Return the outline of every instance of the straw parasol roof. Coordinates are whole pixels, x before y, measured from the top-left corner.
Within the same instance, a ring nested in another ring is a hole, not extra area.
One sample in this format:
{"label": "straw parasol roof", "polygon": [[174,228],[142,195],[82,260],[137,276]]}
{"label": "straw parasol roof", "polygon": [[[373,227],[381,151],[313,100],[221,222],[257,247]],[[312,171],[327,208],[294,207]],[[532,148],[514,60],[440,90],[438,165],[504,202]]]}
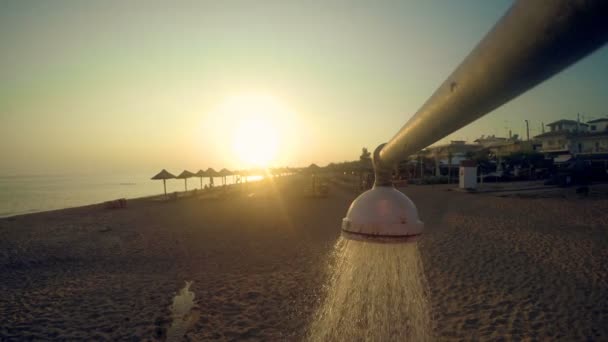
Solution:
{"label": "straw parasol roof", "polygon": [[220,176],[219,173],[212,168],[209,168],[205,171],[208,177],[218,177]]}
{"label": "straw parasol roof", "polygon": [[218,177],[220,176],[219,173],[212,168],[208,168],[205,172],[207,177],[209,177],[210,185],[212,188],[214,184],[213,177]]}
{"label": "straw parasol roof", "polygon": [[200,178],[200,183],[201,191],[203,187],[202,183],[202,179],[203,177],[207,177],[207,173],[201,169],[199,169],[199,171],[194,174],[195,176]]}
{"label": "straw parasol roof", "polygon": [[172,179],[176,178],[175,176],[164,169],[161,171],[156,175],[151,178],[153,180],[163,180],[164,191],[165,197],[166,195],[166,179]]}
{"label": "straw parasol roof", "polygon": [[224,186],[226,183],[226,177],[234,174],[226,168],[222,168],[219,172],[219,174],[222,178],[222,179]]}
{"label": "straw parasol roof", "polygon": [[190,178],[195,176],[195,174],[186,170],[184,170],[181,174],[174,178],[181,179],[185,179]]}
{"label": "straw parasol roof", "polygon": [[185,185],[185,191],[187,191],[187,179],[195,176],[193,173],[186,170],[184,170],[181,174],[176,177],[178,179],[184,179]]}
{"label": "straw parasol roof", "polygon": [[175,176],[164,169],[161,171],[156,175],[151,178],[153,180],[163,180],[176,178],[176,176]]}

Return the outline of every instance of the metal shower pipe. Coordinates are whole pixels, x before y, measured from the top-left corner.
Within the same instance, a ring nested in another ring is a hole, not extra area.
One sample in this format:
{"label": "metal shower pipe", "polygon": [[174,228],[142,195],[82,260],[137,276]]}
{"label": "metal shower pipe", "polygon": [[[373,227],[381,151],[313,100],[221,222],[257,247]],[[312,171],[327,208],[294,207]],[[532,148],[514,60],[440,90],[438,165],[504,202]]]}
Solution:
{"label": "metal shower pipe", "polygon": [[389,142],[378,147],[374,154],[377,185],[390,185],[390,172],[395,164],[477,119],[544,81],[602,46],[608,39],[608,0],[518,0],[426,102]]}

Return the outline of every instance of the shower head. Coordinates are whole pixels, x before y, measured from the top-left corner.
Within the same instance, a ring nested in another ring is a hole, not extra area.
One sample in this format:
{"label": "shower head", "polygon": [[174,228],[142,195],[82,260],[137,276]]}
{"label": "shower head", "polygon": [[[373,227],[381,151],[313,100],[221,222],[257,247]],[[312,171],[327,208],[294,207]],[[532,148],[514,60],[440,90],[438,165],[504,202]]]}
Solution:
{"label": "shower head", "polygon": [[419,219],[417,209],[413,202],[404,194],[395,188],[390,180],[391,170],[383,168],[378,162],[378,155],[384,144],[374,150],[373,162],[375,173],[375,182],[373,188],[365,192],[353,201],[342,223],[342,234],[346,239],[374,242],[395,243],[414,242],[423,231],[424,225]]}
{"label": "shower head", "polygon": [[417,210],[414,204],[408,197],[392,186],[375,186],[370,190],[364,192],[352,203],[342,223],[342,235],[347,239],[374,242],[397,243],[414,242],[423,231],[424,224],[419,220]]}

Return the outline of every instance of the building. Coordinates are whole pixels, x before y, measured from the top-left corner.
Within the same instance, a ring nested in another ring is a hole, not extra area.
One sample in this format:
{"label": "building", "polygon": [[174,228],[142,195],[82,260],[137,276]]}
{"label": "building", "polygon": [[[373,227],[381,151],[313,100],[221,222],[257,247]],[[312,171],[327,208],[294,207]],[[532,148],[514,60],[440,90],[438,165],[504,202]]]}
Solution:
{"label": "building", "polygon": [[440,175],[443,167],[445,172],[450,172],[449,168],[454,168],[455,171],[462,161],[470,158],[472,154],[481,149],[480,144],[468,144],[464,141],[459,140],[455,140],[447,144],[432,146],[425,149],[427,156],[433,159],[435,163],[435,175]]}
{"label": "building", "polygon": [[493,156],[499,159],[506,156],[516,153],[525,152],[533,152],[540,149],[540,145],[536,140],[524,141],[520,140],[518,135],[516,134],[509,138],[496,137],[492,135],[486,137],[482,135],[482,136],[474,141],[476,143],[491,156]]}
{"label": "building", "polygon": [[502,137],[497,137],[494,135],[490,135],[486,137],[486,136],[482,135],[481,137],[473,141],[476,143],[480,145],[484,148],[500,145],[504,144],[505,143],[510,139]]}
{"label": "building", "polygon": [[592,120],[587,122],[589,125],[589,132],[603,132],[608,131],[608,118],[599,118],[601,119]]}
{"label": "building", "polygon": [[585,154],[608,153],[608,130],[600,132],[587,132],[574,135],[570,137],[570,152],[575,155]]}
{"label": "building", "polygon": [[481,149],[480,146],[476,144],[468,144],[464,141],[456,140],[446,144],[438,145],[429,147],[425,150],[428,155],[437,160],[442,164],[446,165],[450,164],[454,166],[458,166],[462,160],[467,159],[469,155]]}
{"label": "building", "polygon": [[593,120],[586,123],[582,123],[572,120],[561,120],[548,124],[550,131],[534,137],[542,143],[541,151],[549,156],[570,155],[570,156],[608,153],[608,117],[601,119]]}
{"label": "building", "polygon": [[588,131],[588,125],[579,121],[562,119],[546,125],[550,128],[550,132],[583,132]]}
{"label": "building", "polygon": [[497,144],[487,148],[490,153],[498,158],[505,157],[517,153],[523,153],[521,152],[529,153],[536,152],[537,147],[538,147],[534,140],[527,141],[517,140],[509,140],[501,144]]}
{"label": "building", "polygon": [[569,138],[571,134],[569,131],[550,131],[536,136],[535,139],[541,142],[541,152],[547,154],[564,154],[569,153],[569,149],[570,143]]}

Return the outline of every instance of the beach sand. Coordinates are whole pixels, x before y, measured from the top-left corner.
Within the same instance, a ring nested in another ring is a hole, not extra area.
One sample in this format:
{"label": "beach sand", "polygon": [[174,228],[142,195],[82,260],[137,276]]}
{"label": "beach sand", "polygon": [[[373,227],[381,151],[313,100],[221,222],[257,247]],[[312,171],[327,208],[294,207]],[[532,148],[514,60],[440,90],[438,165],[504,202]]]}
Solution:
{"label": "beach sand", "polygon": [[[189,282],[195,300],[185,338],[191,340],[302,340],[321,299],[328,274],[329,257],[339,236],[340,222],[355,195],[351,189],[332,185],[328,198],[310,198],[304,194],[310,179],[296,176],[247,186],[248,190],[221,196],[194,197],[165,202],[148,199],[129,200],[127,209],[106,209],[98,205],[0,219],[0,340],[46,339],[165,340],[172,322],[171,307],[175,295]],[[608,340],[608,199],[502,198],[488,194],[471,194],[446,191],[449,186],[412,186],[403,189],[417,205],[428,232],[418,243],[428,283],[436,340],[522,340]]]}

